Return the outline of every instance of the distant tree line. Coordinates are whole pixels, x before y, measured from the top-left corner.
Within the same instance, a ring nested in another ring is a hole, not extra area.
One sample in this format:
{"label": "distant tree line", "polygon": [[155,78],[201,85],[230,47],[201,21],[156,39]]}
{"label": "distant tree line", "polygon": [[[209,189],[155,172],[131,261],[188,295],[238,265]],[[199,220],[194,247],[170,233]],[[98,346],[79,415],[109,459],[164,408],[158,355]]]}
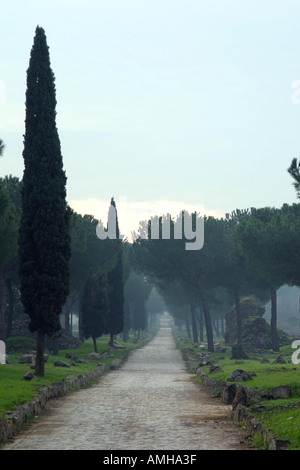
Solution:
{"label": "distant tree line", "polygon": [[[273,351],[279,351],[277,324],[277,291],[282,285],[300,286],[300,204],[285,205],[278,209],[267,207],[258,209],[236,210],[220,219],[204,216],[204,244],[201,250],[189,251],[184,248],[187,240],[184,236],[180,239],[174,237],[174,225],[176,221],[171,219],[170,239],[162,239],[162,228],[165,215],[160,215],[160,237],[151,239],[151,224],[148,220],[148,239],[144,233],[145,221],[140,228],[141,236],[136,238],[133,247],[136,266],[156,285],[164,299],[169,310],[177,320],[184,321],[194,341],[203,340],[205,334],[209,351],[214,351],[214,340],[219,324],[217,320],[221,313],[224,317],[224,309],[234,305],[236,314],[237,338],[240,354],[244,356],[242,337],[241,297],[254,295],[264,301],[271,300],[271,337]],[[191,215],[196,226],[196,217],[201,217],[195,213]]]}

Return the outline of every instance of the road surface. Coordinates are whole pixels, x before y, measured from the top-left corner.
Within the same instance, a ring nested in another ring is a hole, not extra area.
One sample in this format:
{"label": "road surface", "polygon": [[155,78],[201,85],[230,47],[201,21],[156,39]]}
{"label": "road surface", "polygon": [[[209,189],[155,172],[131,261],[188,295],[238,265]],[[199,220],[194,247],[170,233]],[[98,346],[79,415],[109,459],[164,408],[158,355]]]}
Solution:
{"label": "road surface", "polygon": [[81,389],[51,402],[49,410],[44,413],[23,433],[12,442],[5,445],[1,450],[182,450],[245,450],[249,449],[243,443],[243,431],[230,420],[231,407],[222,403],[217,399],[211,397],[210,391],[191,380],[193,375],[187,371],[180,352],[175,345],[168,317],[161,320],[161,326],[155,338],[144,347],[133,352],[122,367],[101,377],[98,383],[87,389]]}

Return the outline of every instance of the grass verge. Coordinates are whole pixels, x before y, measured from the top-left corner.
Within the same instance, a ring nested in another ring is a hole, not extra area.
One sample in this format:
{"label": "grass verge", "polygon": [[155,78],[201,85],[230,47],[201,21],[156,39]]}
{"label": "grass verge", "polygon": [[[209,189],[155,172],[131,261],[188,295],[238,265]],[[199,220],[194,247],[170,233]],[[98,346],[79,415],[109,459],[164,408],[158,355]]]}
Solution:
{"label": "grass verge", "polygon": [[[141,339],[134,344],[131,337],[127,343],[119,338],[116,341],[119,346],[124,346],[124,348],[118,348],[108,355],[114,357],[100,358],[102,360],[88,359],[87,355],[94,351],[92,340],[88,340],[83,343],[76,349],[61,350],[58,355],[50,355],[45,365],[45,376],[29,381],[23,379],[24,375],[30,370],[34,373],[29,364],[19,364],[20,353],[8,354],[10,364],[0,364],[0,419],[5,413],[9,412],[14,408],[32,400],[36,397],[40,388],[45,385],[50,385],[54,383],[59,382],[70,375],[86,375],[96,369],[99,362],[104,363],[110,368],[114,360],[119,359],[125,360],[129,353],[138,347],[140,347],[152,338],[155,333],[149,333],[145,338]],[[54,365],[55,361],[60,360],[70,364],[70,359],[66,358],[67,353],[76,356],[76,365],[68,367],[58,367]],[[102,337],[97,340],[98,353],[102,354],[108,350],[108,337]],[[87,363],[80,363],[79,359],[84,359]],[[18,339],[18,345],[22,339]]]}

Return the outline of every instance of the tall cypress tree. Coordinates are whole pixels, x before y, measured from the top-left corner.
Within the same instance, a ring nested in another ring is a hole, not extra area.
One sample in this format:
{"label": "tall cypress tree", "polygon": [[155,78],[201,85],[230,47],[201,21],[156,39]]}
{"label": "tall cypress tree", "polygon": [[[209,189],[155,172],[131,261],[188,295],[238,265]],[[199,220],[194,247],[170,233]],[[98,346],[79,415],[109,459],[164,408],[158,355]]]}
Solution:
{"label": "tall cypress tree", "polygon": [[36,30],[27,75],[25,132],[23,156],[24,162],[22,201],[22,215],[19,238],[19,267],[21,298],[25,311],[30,317],[29,329],[33,332],[37,332],[37,353],[35,374],[44,376],[44,340],[46,334],[50,336],[60,329],[59,316],[69,291],[69,265],[70,253],[69,212],[66,202],[66,177],[63,167],[59,136],[56,126],[56,95],[54,75],[51,68],[49,50],[44,29],[38,26]]}
{"label": "tall cypress tree", "polygon": [[111,200],[111,211],[116,217],[116,239],[111,242],[115,244],[118,254],[118,258],[115,267],[108,274],[108,283],[110,287],[109,302],[109,310],[107,318],[106,333],[110,333],[110,345],[113,345],[113,336],[122,332],[124,324],[124,300],[123,265],[123,252],[122,241],[120,237],[116,205],[113,197]]}

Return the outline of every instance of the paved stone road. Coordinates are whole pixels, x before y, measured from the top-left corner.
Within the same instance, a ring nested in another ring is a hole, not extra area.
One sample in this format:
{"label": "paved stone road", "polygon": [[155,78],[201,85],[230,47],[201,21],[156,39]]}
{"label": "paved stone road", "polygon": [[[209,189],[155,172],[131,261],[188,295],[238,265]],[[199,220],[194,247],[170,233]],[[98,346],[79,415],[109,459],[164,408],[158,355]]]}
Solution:
{"label": "paved stone road", "polygon": [[126,363],[119,369],[103,376],[98,383],[90,388],[74,392],[53,402],[50,409],[26,431],[12,442],[4,446],[2,450],[163,450],[244,450],[248,448],[241,443],[243,436],[242,430],[230,421],[231,408],[212,398],[209,392],[192,381],[192,375],[187,372],[180,353],[176,348],[168,322],[162,322],[162,326],[154,339],[143,348],[132,353]]}

